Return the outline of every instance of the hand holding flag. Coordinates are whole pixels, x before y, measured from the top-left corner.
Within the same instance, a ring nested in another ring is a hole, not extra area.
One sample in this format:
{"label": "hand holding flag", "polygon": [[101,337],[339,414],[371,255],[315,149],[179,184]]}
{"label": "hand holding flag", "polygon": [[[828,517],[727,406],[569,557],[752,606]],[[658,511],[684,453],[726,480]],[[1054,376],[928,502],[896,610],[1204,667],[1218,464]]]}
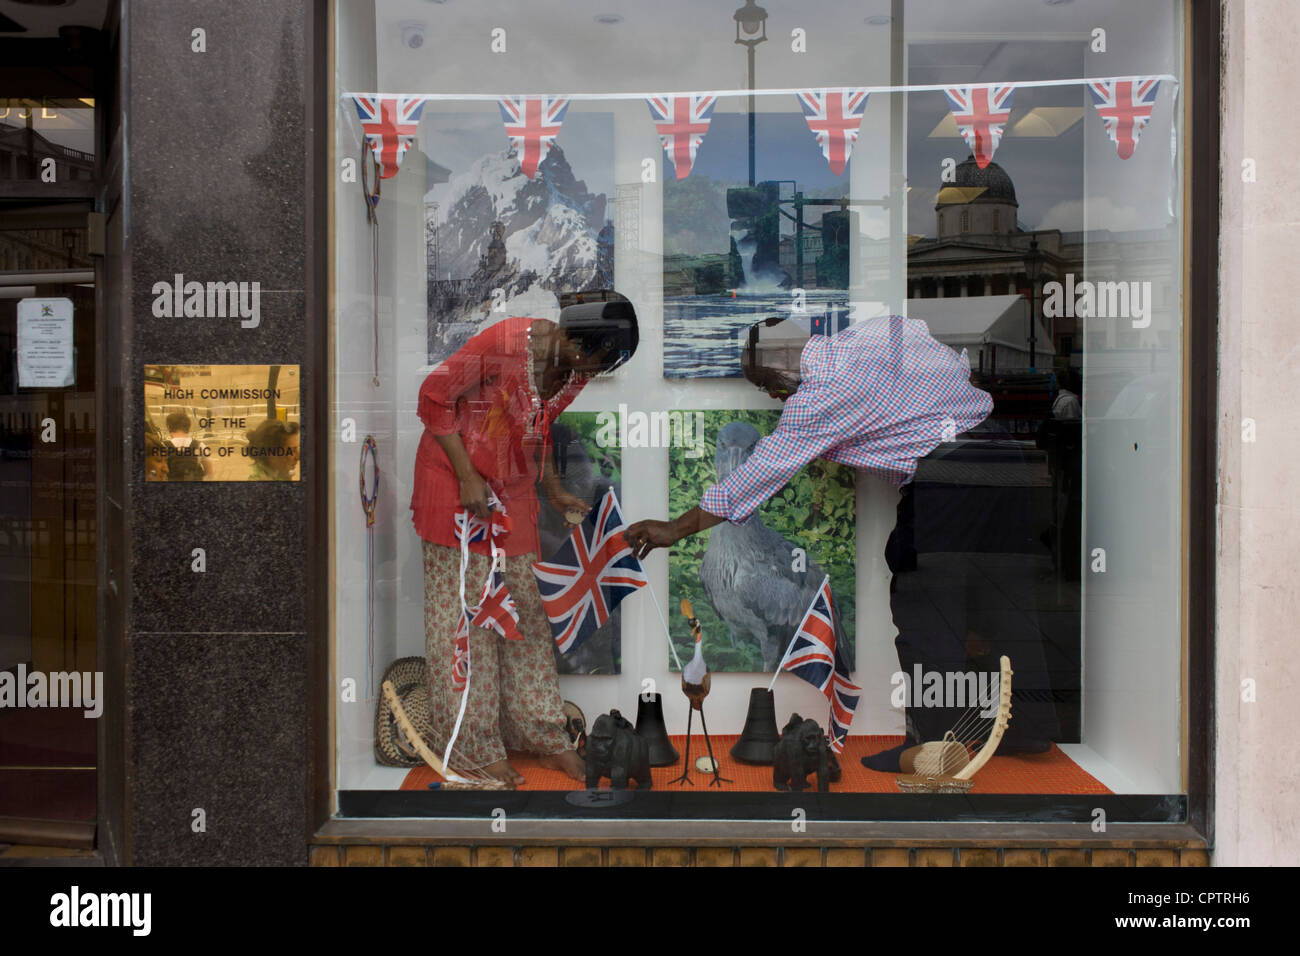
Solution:
{"label": "hand holding flag", "polygon": [[647,584],[646,572],[623,537],[624,522],[614,491],[610,489],[597,507],[590,512],[549,560],[532,565],[554,637],[562,652],[567,653],[579,646],[604,623],[623,598]]}

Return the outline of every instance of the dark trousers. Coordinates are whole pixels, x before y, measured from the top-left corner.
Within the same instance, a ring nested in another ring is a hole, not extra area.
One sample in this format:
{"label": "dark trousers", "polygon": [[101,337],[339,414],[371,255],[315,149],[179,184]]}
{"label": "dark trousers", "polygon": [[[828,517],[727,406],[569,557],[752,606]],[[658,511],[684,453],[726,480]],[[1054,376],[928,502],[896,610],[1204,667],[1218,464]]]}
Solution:
{"label": "dark trousers", "polygon": [[1042,579],[1051,573],[1050,553],[1040,540],[1036,522],[1050,506],[1051,488],[1030,482],[1032,466],[1014,444],[986,440],[1007,437],[997,426],[984,426],[980,432],[959,436],[974,443],[947,443],[919,463],[915,480],[903,487],[895,527],[885,551],[892,574],[890,596],[900,668],[908,678],[906,708],[909,743],[938,740],[953,727],[975,728],[972,736],[985,736],[991,722],[972,723],[978,701],[957,701],[949,694],[926,703],[921,695],[925,685],[913,686],[917,671],[941,675],[944,691],[959,684],[945,675],[998,672],[1000,655],[1008,655],[1013,672],[1012,718],[1005,741],[1053,740],[1059,733],[1040,622],[1040,595],[1054,587]]}

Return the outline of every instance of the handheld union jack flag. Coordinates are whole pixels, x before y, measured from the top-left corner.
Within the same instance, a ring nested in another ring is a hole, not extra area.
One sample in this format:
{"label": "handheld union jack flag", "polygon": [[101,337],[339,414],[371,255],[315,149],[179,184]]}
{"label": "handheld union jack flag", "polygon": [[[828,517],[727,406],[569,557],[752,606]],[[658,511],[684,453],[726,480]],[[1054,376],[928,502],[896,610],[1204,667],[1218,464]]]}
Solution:
{"label": "handheld union jack flag", "polygon": [[530,180],[535,179],[538,168],[545,159],[554,140],[558,133],[569,102],[566,97],[504,97],[497,101],[511,145],[517,153],[523,174]]}
{"label": "handheld union jack flag", "polygon": [[944,90],[952,108],[952,114],[965,141],[972,152],[980,169],[986,168],[992,160],[1010,116],[1014,90],[1014,85],[988,85],[982,86],[951,87]]}
{"label": "handheld union jack flag", "polygon": [[842,751],[862,690],[850,681],[850,673],[836,640],[833,599],[827,575],[821,584],[795,634],[778,670],[787,670],[811,684],[827,696],[830,703],[829,735],[831,748],[837,753]]}
{"label": "handheld union jack flag", "polygon": [[649,97],[646,101],[663,147],[668,154],[678,180],[685,178],[689,175],[699,147],[709,128],[717,97],[710,94]]}
{"label": "handheld union jack flag", "polygon": [[622,599],[648,583],[644,569],[623,537],[624,522],[614,491],[610,489],[597,507],[592,510],[548,561],[532,564],[540,593],[557,645],[566,654],[579,646],[606,621]]}
{"label": "handheld union jack flag", "polygon": [[803,618],[788,648],[780,669],[788,670],[829,696],[829,686],[837,663],[833,601],[827,575]]}
{"label": "handheld union jack flag", "polygon": [[1128,159],[1133,155],[1141,132],[1151,119],[1160,80],[1149,77],[1141,77],[1133,80],[1108,79],[1089,82],[1088,86],[1095,108],[1102,119],[1108,136],[1116,145],[1119,158]]}
{"label": "handheld union jack flag", "polygon": [[395,177],[405,154],[414,143],[423,106],[428,98],[423,96],[409,96],[387,97],[352,95],[352,99],[361,121],[364,137],[374,156],[381,179]]}
{"label": "handheld union jack flag", "polygon": [[518,610],[507,588],[503,577],[499,571],[494,571],[486,582],[482,599],[478,607],[472,610],[472,624],[476,627],[489,627],[509,640],[522,640],[523,636],[518,627]]}
{"label": "handheld union jack flag", "polygon": [[869,93],[862,89],[843,89],[839,90],[812,90],[799,92],[798,98],[807,122],[828,162],[833,175],[842,175],[858,136]]}

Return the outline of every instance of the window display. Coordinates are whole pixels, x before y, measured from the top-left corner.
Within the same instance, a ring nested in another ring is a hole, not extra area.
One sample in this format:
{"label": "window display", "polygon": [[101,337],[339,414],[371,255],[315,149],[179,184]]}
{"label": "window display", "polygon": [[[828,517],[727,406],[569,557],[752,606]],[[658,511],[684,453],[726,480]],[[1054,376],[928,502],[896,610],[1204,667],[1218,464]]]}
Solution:
{"label": "window display", "polygon": [[[1182,792],[1181,487],[1182,482],[1182,3],[979,4],[979,10],[915,1],[865,13],[860,4],[747,4],[733,13],[679,0],[654,13],[617,1],[602,18],[487,1],[470,12],[397,0],[336,4],[334,420],[334,669],[345,690],[334,711],[339,814],[464,815],[476,789],[552,791],[557,799],[529,805],[558,818],[604,806],[626,813],[789,814],[790,794],[824,793],[827,818],[880,819],[895,798],[926,818],[956,811],[933,794],[1035,795],[1041,802],[1004,807],[1013,818],[1128,794],[1133,820],[1177,812]],[[712,809],[672,809],[671,796],[690,791]],[[362,515],[353,496],[360,441]]]}

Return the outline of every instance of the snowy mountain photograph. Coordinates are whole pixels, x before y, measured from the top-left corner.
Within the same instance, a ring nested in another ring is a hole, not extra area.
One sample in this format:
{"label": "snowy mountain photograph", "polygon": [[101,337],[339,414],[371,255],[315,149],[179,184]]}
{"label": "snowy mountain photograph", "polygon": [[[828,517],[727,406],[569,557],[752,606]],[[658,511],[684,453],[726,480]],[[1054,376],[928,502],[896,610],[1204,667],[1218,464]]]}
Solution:
{"label": "snowy mountain photograph", "polygon": [[428,157],[450,171],[447,181],[433,185],[426,195],[426,259],[428,274],[428,362],[438,364],[481,329],[511,315],[558,319],[560,293],[614,287],[614,243],[610,197],[613,192],[613,123],[612,114],[570,112],[533,181],[524,175],[495,106],[491,113],[425,113]]}

